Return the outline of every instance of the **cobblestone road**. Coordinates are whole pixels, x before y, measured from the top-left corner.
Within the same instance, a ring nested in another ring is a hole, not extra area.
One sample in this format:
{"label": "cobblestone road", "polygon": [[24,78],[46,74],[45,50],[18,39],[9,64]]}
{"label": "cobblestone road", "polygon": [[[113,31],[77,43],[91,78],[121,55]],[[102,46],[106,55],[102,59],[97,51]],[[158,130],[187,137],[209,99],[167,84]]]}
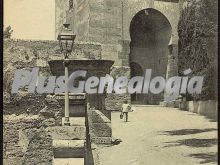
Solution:
{"label": "cobblestone road", "polygon": [[134,112],[129,113],[129,122],[126,123],[119,119],[119,113],[112,113],[112,117],[113,137],[116,139],[121,139],[122,142],[113,146],[100,148],[99,153],[99,157],[101,165],[186,165],[209,164],[216,164],[217,142],[217,123],[209,120],[202,116],[192,113],[172,108],[160,107],[136,107]]}

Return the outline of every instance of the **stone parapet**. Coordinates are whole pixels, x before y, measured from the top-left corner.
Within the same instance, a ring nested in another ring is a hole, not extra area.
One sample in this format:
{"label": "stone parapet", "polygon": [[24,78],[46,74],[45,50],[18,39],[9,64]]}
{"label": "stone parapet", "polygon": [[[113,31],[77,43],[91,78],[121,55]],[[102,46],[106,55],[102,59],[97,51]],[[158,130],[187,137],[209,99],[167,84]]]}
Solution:
{"label": "stone parapet", "polygon": [[180,110],[187,111],[194,113],[196,113],[211,119],[217,120],[218,116],[218,101],[214,100],[198,101],[182,101],[176,100],[178,101],[168,102],[170,103],[161,102],[161,104],[162,106],[171,107],[177,108],[177,106]]}
{"label": "stone parapet", "polygon": [[111,122],[103,113],[98,110],[93,109],[89,109],[87,110],[88,122],[88,129],[90,139],[92,143],[99,144],[111,144],[112,140],[112,131]]}

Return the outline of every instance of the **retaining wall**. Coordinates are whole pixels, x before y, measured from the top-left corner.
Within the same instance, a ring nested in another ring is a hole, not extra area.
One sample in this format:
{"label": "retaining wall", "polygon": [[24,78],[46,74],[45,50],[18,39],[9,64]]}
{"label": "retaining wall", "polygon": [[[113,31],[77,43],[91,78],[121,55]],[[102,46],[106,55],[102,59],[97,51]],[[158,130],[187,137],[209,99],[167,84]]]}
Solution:
{"label": "retaining wall", "polygon": [[205,101],[176,101],[168,103],[161,103],[161,105],[168,107],[179,108],[180,110],[187,111],[194,113],[196,113],[207,117],[208,118],[212,119],[217,120],[218,116],[218,101],[214,100],[209,100]]}

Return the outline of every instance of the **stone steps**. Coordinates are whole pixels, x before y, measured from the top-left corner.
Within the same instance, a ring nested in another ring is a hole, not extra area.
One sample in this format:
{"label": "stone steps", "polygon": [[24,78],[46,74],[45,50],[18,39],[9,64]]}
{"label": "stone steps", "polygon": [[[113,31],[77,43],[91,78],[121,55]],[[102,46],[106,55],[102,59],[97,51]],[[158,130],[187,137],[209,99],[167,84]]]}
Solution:
{"label": "stone steps", "polygon": [[84,126],[56,126],[52,127],[49,127],[45,130],[47,130],[49,135],[51,136],[53,140],[86,140],[86,127]]}
{"label": "stone steps", "polygon": [[85,140],[53,140],[53,150],[54,158],[84,158],[85,152],[85,145],[84,147]]}
{"label": "stone steps", "polygon": [[63,116],[62,121],[62,126],[57,126],[48,128],[51,136],[52,136],[53,140],[53,153],[54,157],[53,164],[56,165],[84,165],[85,157],[86,153],[85,152],[86,130],[85,123],[85,117],[70,117],[70,126],[64,126],[64,120],[65,118]]}
{"label": "stone steps", "polygon": [[[71,117],[69,118],[70,120],[70,126],[85,126],[85,117]],[[64,122],[65,118],[63,116],[62,121],[62,126],[64,126]]]}
{"label": "stone steps", "polygon": [[53,165],[84,165],[84,158],[55,158],[53,161]]}

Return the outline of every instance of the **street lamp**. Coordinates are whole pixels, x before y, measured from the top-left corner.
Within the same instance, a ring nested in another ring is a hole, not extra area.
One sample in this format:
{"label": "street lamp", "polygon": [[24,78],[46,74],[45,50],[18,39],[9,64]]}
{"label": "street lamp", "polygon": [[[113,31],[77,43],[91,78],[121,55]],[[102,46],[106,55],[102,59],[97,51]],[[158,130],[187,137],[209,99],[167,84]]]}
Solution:
{"label": "street lamp", "polygon": [[69,98],[68,83],[68,76],[69,78],[68,71],[69,60],[68,58],[71,53],[73,50],[74,41],[76,37],[76,36],[70,28],[68,27],[71,25],[66,23],[62,25],[64,25],[64,29],[62,31],[58,36],[59,44],[61,52],[64,54],[64,62],[63,62],[65,70],[65,116],[64,125],[70,126],[69,113]]}

